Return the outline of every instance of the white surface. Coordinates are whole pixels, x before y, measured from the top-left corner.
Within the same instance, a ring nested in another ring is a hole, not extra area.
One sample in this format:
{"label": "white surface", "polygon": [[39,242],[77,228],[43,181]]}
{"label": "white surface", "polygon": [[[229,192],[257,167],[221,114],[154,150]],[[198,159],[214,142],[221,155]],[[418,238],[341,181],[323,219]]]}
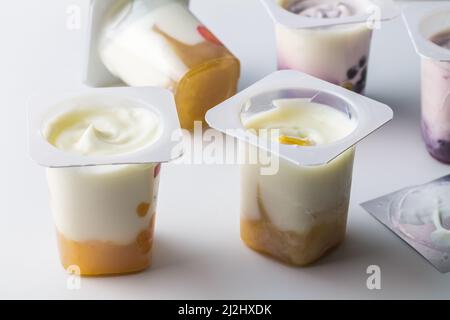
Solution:
{"label": "white surface", "polygon": [[[427,154],[420,139],[419,120],[419,61],[400,18],[387,24],[375,34],[368,83],[368,95],[392,106],[396,114],[394,121],[360,145],[357,154],[347,239],[341,247],[313,267],[298,269],[285,266],[250,251],[239,241],[238,168],[234,166],[193,166],[171,165],[163,167],[153,268],[145,273],[123,277],[82,279],[80,290],[67,290],[67,276],[59,264],[44,172],[27,157],[26,138],[25,101],[35,90],[80,85],[83,31],[71,31],[66,28],[66,8],[77,0],[8,1],[8,8],[1,11],[0,36],[9,45],[3,45],[0,55],[1,91],[0,145],[3,149],[0,170],[0,298],[251,298],[450,298],[450,275],[440,274],[421,257],[359,207],[359,203],[412,184],[422,183],[449,173],[450,167],[436,162]],[[243,61],[242,88],[275,69],[274,42],[270,19],[256,0],[194,0],[194,7],[202,18]],[[373,263],[381,267],[381,291],[371,291],[366,288],[366,268]]]}

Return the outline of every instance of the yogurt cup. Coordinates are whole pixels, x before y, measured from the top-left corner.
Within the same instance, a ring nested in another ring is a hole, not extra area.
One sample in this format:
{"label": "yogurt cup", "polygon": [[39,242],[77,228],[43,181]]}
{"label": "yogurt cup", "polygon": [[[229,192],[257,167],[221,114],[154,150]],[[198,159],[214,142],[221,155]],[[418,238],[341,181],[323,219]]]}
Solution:
{"label": "yogurt cup", "polygon": [[262,0],[274,19],[277,48],[278,64],[278,69],[292,69],[304,72],[337,85],[341,86],[359,93],[363,93],[366,85],[371,42],[375,21],[391,19],[395,16],[393,4],[386,1],[354,0]]}
{"label": "yogurt cup", "polygon": [[445,163],[450,163],[450,5],[446,3],[435,4],[435,3],[430,5],[414,6],[405,9],[404,16],[406,22],[412,39],[418,53],[421,57],[422,109],[422,130],[423,136],[427,149],[432,156],[438,160]]}
{"label": "yogurt cup", "polygon": [[[30,102],[30,149],[32,156],[37,162],[46,166],[50,197],[50,202],[55,224],[61,261],[65,269],[76,267],[82,276],[95,276],[130,273],[143,270],[150,266],[155,223],[157,198],[161,163],[170,160],[168,153],[161,145],[167,140],[167,130],[176,129],[177,125],[175,107],[172,96],[166,92],[156,92],[149,88],[140,88],[141,92],[118,89],[100,89],[35,99]],[[148,99],[151,91],[160,98]]]}
{"label": "yogurt cup", "polygon": [[189,10],[189,0],[111,0],[105,1],[93,0],[91,4],[92,12],[88,60],[87,83],[96,86],[104,86],[119,80],[130,86],[157,86],[173,90],[175,97],[182,128],[193,129],[194,121],[203,121],[207,110],[228,98],[236,92],[240,71],[239,61]]}
{"label": "yogurt cup", "polygon": [[[241,238],[247,246],[289,264],[301,266],[313,263],[342,242],[345,237],[356,143],[391,119],[392,111],[384,105],[318,79],[293,71],[279,71],[269,76],[231,99],[208,112],[207,119],[210,125],[243,141],[244,159],[250,159],[250,154],[264,149],[280,162],[278,170],[272,174],[262,174],[262,163],[244,163],[241,167]],[[261,135],[268,130],[277,132],[266,135],[271,139],[269,145],[253,138],[255,134]]]}
{"label": "yogurt cup", "polygon": [[[262,164],[245,164],[241,166],[241,219],[240,224],[242,240],[251,248],[275,257],[285,262],[296,265],[305,265],[310,264],[341,243],[345,237],[355,149],[353,147],[327,164],[312,166],[299,166],[280,158],[278,173],[273,175],[260,175]],[[243,126],[247,129],[257,130],[275,128],[280,130],[279,142],[294,148],[309,148],[335,142],[350,134],[357,126],[352,114],[345,114],[335,109],[333,101],[329,101],[330,105],[309,101],[307,94],[299,90],[293,91],[284,98],[282,93],[278,92],[279,98],[267,103],[276,107],[254,113],[243,121]],[[257,147],[247,145],[247,148],[252,149]],[[256,151],[247,149],[248,153]]]}

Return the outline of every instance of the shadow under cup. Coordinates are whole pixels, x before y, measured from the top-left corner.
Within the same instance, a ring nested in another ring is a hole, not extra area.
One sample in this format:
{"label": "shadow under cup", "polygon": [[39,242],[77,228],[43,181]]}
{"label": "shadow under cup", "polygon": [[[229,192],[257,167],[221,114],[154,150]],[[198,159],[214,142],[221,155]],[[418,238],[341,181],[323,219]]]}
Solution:
{"label": "shadow under cup", "polygon": [[[330,162],[322,165],[314,166],[300,166],[271,154],[279,163],[278,171],[274,174],[262,174],[263,163],[250,163],[250,153],[259,152],[258,147],[244,143],[242,147],[246,161],[241,167],[241,237],[245,244],[251,248],[286,263],[299,266],[310,265],[342,242],[345,237],[355,149],[352,147]],[[347,101],[330,93],[307,89],[284,89],[266,93],[253,97],[242,112],[243,125],[246,129],[245,120],[274,108],[273,101],[279,99],[295,99],[302,98],[337,109],[350,119],[356,118],[356,114]],[[324,145],[304,148],[319,148],[328,146]]]}

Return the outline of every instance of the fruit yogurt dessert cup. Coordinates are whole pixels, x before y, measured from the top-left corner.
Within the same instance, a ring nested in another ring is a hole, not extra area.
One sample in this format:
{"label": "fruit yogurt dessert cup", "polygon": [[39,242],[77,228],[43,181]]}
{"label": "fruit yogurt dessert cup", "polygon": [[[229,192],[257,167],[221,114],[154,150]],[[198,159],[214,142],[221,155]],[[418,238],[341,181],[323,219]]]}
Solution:
{"label": "fruit yogurt dessert cup", "polygon": [[[65,94],[53,97],[36,98],[29,109],[30,151],[35,161],[46,167],[51,209],[56,229],[61,262],[65,269],[77,268],[82,276],[96,276],[132,273],[143,270],[151,265],[152,251],[161,163],[170,160],[169,153],[173,145],[167,142],[174,129],[179,127],[173,95],[165,90],[145,87],[141,88],[88,89],[76,94]],[[158,96],[153,102],[145,99]]]}
{"label": "fruit yogurt dessert cup", "polygon": [[[147,164],[143,165],[111,165],[88,167],[64,168],[47,168],[47,174],[52,210],[56,227],[61,261],[64,267],[78,266],[82,275],[97,275],[127,273],[143,270],[150,265],[155,219],[160,164]],[[157,115],[145,109],[124,107],[107,108],[86,105],[77,107],[50,120],[44,130],[44,136],[50,144],[62,151],[91,156],[109,154],[120,154],[138,150],[151,144],[157,139],[159,126]]]}
{"label": "fruit yogurt dessert cup", "polygon": [[[273,175],[260,175],[261,164],[246,164],[241,166],[241,239],[252,249],[267,254],[287,263],[301,266],[311,264],[342,242],[345,237],[351,186],[354,155],[354,148],[351,148],[327,164],[316,166],[298,166],[284,159],[279,159],[279,171]],[[306,99],[291,98],[273,101],[274,109],[253,116],[244,121],[244,127],[257,131],[279,129],[279,143],[298,148],[312,148],[335,142],[349,135],[356,127],[355,121],[336,109],[324,104],[311,102]],[[247,146],[252,149],[257,147]]]}
{"label": "fruit yogurt dessert cup", "polygon": [[311,264],[339,245],[345,237],[356,143],[392,119],[392,111],[387,106],[335,85],[296,71],[286,70],[273,73],[208,112],[207,119],[210,126],[236,138],[241,141],[241,213],[240,224],[241,238],[248,247],[283,262],[298,266],[303,266]]}
{"label": "fruit yogurt dessert cup", "polygon": [[98,43],[98,53],[102,62],[109,72],[130,86],[157,86],[170,89],[174,92],[180,121],[183,128],[192,129],[195,121],[203,121],[206,111],[236,93],[240,72],[240,62],[189,10],[189,0],[119,0],[113,5],[104,19]]}
{"label": "fruit yogurt dessert cup", "polygon": [[431,59],[422,59],[422,130],[425,143],[430,154],[439,161],[450,164],[450,29],[439,33],[430,38],[430,41],[443,48],[448,50],[449,61],[435,61]]}
{"label": "fruit yogurt dessert cup", "polygon": [[428,152],[436,159],[444,163],[450,164],[450,18],[450,7],[448,3],[443,2],[406,7],[404,11],[404,18],[417,53],[421,56],[421,75],[422,133]]}
{"label": "fruit yogurt dessert cup", "polygon": [[47,168],[47,177],[50,193],[50,201],[57,233],[57,237],[61,262],[65,270],[76,265],[79,269],[82,276],[93,276],[132,273],[147,269],[151,264],[152,248],[155,223],[160,164],[150,164],[146,165],[125,165],[78,168]]}
{"label": "fruit yogurt dessert cup", "polygon": [[[373,8],[373,3],[369,0],[264,0],[272,16],[281,8],[285,11],[278,14],[278,18],[274,18],[278,61],[278,69],[291,69],[301,71],[358,93],[363,93],[366,86],[370,49],[373,30],[373,26],[367,22],[370,18],[364,18]],[[287,23],[288,18],[292,20],[293,16],[300,21],[294,25]],[[279,6],[273,9],[273,5],[266,3],[273,1]],[[308,25],[308,20],[317,21],[312,25]],[[351,24],[347,19],[356,19]],[[330,24],[326,21],[335,21]]]}

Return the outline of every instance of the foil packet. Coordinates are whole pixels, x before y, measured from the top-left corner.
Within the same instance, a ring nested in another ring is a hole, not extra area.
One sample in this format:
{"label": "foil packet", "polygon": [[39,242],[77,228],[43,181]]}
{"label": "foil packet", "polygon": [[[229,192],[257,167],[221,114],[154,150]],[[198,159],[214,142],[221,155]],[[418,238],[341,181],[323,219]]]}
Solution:
{"label": "foil packet", "polygon": [[431,182],[422,185],[409,187],[401,190],[361,204],[361,206],[380,222],[387,227],[414,249],[433,265],[436,269],[442,273],[450,272],[450,174]]}

